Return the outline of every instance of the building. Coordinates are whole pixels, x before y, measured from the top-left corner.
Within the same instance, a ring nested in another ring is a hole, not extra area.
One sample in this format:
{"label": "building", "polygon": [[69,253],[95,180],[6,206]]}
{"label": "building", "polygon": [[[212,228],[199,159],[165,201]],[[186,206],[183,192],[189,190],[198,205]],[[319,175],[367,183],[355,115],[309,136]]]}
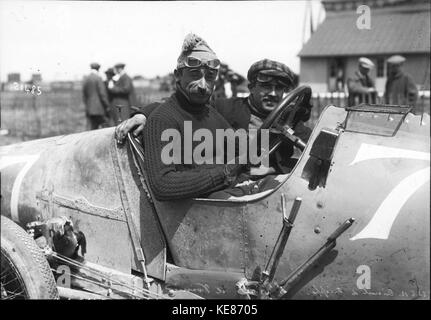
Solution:
{"label": "building", "polygon": [[32,73],[31,82],[31,83],[35,84],[37,83],[41,83],[42,81],[42,75],[39,73],[34,73],[33,75]]}
{"label": "building", "polygon": [[20,73],[9,73],[7,76],[7,83],[11,83],[15,82],[20,83],[21,81]]}
{"label": "building", "polygon": [[[300,61],[300,82],[311,86],[315,92],[324,92],[343,91],[347,78],[357,70],[358,57],[365,56],[372,60],[377,67],[369,74],[376,79],[376,86],[378,91],[383,91],[386,80],[387,70],[386,60],[390,55],[401,54],[407,58],[404,70],[412,76],[419,89],[429,90],[430,86],[430,4],[429,0],[342,0],[326,0],[322,1],[326,12],[326,18],[313,34],[299,53]],[[355,12],[360,5],[367,5],[371,10],[370,29],[359,29],[356,22],[362,13]]]}

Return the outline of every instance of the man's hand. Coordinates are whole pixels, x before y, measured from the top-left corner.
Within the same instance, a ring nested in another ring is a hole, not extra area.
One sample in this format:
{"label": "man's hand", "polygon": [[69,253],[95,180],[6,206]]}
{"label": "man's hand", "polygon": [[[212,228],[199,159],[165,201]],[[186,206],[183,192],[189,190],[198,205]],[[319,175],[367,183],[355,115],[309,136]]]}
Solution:
{"label": "man's hand", "polygon": [[[228,187],[232,187],[239,182],[240,182],[239,179],[241,175],[242,177],[241,181],[245,180],[244,179],[244,175],[249,169],[249,165],[245,164],[226,164],[224,168],[225,179],[225,183]],[[234,163],[240,163],[237,157]]]}
{"label": "man's hand", "polygon": [[141,114],[137,114],[131,118],[124,121],[117,126],[115,130],[115,135],[118,143],[123,143],[128,133],[134,129],[133,134],[135,136],[137,136],[142,133],[143,130],[146,122],[146,119],[145,115]]}
{"label": "man's hand", "polygon": [[299,121],[307,122],[310,119],[311,115],[312,104],[309,102],[307,103],[302,103],[301,107],[298,109],[294,117],[294,122],[295,124]]}

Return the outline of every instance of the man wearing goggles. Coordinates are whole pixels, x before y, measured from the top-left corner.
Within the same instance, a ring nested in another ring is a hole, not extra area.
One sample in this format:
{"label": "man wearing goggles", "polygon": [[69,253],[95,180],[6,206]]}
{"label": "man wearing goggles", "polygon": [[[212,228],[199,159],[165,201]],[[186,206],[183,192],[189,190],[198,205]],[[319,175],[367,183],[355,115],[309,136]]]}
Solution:
{"label": "man wearing goggles", "polygon": [[188,56],[182,61],[178,64],[177,68],[181,68],[185,67],[192,68],[200,68],[204,67],[218,71],[218,68],[219,70],[221,64],[219,59],[213,59],[206,61],[202,61],[200,58],[192,56]]}
{"label": "man wearing goggles", "polygon": [[214,89],[215,82],[217,78],[220,62],[213,53],[205,51],[209,47],[201,46],[202,48],[195,49],[187,56],[184,50],[182,54],[178,59],[177,67],[174,73],[175,78],[177,82],[177,90],[180,91],[187,100],[192,103],[203,104],[207,103]]}
{"label": "man wearing goggles", "polygon": [[[198,164],[184,151],[187,143],[194,150],[199,141],[184,141],[184,147],[181,142],[185,139],[185,122],[191,122],[191,128],[195,131],[201,128],[209,130],[212,136],[216,137],[216,129],[231,129],[229,124],[208,102],[213,91],[220,63],[215,54],[205,41],[194,34],[190,34],[185,39],[174,73],[176,84],[176,92],[163,103],[155,105],[145,125],[143,137],[146,156],[144,164],[150,186],[156,199],[163,201],[202,196],[231,186],[246,166],[237,164]],[[174,131],[178,133],[176,144],[180,148],[181,161],[177,162],[164,161],[169,157],[164,152],[166,145],[174,143],[175,138],[170,142],[162,138],[167,131]],[[217,155],[217,145],[213,143],[214,148],[213,153]]]}

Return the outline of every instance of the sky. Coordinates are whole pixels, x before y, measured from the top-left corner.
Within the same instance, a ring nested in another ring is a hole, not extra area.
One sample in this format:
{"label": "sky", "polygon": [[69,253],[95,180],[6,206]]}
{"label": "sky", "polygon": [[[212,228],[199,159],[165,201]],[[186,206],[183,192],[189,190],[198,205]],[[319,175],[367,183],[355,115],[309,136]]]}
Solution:
{"label": "sky", "polygon": [[5,81],[9,72],[20,72],[22,80],[29,80],[32,73],[41,73],[44,80],[78,80],[89,71],[89,63],[99,62],[103,71],[118,62],[126,62],[126,72],[131,75],[141,75],[148,78],[173,72],[185,35],[192,31],[201,36],[217,54],[221,61],[225,62],[235,71],[245,76],[250,65],[254,62],[264,58],[274,59],[286,63],[294,72],[299,72],[299,60],[297,56],[302,46],[305,14],[307,5],[311,5],[313,12],[313,19],[316,23],[320,15],[320,21],[325,17],[319,1],[161,1],[155,2],[77,1],[0,1],[0,80]]}

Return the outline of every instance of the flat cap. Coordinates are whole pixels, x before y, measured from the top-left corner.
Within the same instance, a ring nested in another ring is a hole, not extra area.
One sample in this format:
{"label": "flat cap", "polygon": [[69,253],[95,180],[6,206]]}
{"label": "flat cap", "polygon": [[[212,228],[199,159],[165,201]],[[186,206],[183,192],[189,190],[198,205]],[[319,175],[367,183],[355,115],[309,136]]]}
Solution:
{"label": "flat cap", "polygon": [[91,69],[99,69],[100,68],[100,64],[98,63],[94,63],[96,62],[90,64],[90,66]]}
{"label": "flat cap", "polygon": [[285,64],[275,61],[268,59],[263,59],[252,64],[252,65],[249,69],[247,74],[247,78],[249,82],[253,82],[256,78],[258,73],[262,73],[268,75],[276,77],[281,78],[288,81],[288,83],[293,84],[294,77],[294,73]]}
{"label": "flat cap", "polygon": [[116,68],[124,68],[125,67],[125,63],[118,63],[113,66]]}
{"label": "flat cap", "polygon": [[374,64],[371,60],[365,57],[360,57],[358,61],[361,66],[365,68],[370,69],[374,68],[375,65]]}
{"label": "flat cap", "polygon": [[398,55],[394,55],[390,57],[389,57],[387,61],[387,63],[394,64],[400,64],[406,61],[406,58],[402,57],[404,56]]}

